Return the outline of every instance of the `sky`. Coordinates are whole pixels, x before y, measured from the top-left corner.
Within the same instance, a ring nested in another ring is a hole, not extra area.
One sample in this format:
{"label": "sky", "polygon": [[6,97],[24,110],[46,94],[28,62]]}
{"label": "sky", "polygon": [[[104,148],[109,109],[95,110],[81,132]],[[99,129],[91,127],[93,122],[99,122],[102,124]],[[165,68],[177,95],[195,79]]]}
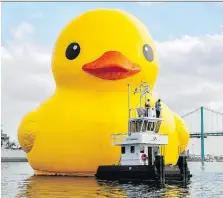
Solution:
{"label": "sky", "polygon": [[[181,115],[183,115],[201,106],[223,112],[223,81],[222,77],[223,71],[223,3],[201,2],[197,3],[175,2],[171,3],[127,2],[102,2],[98,3],[94,2],[89,3],[85,2],[81,3],[74,2],[66,3],[57,2],[45,3],[30,2],[20,3],[2,3],[1,33],[2,37],[1,50],[2,108],[2,120],[3,130],[10,135],[12,140],[17,140],[17,129],[21,119],[28,112],[34,109],[43,101],[53,93],[55,86],[51,70],[51,55],[54,44],[59,34],[66,24],[78,15],[90,9],[99,8],[116,8],[124,10],[134,15],[142,21],[147,27],[156,45],[160,66],[160,71],[155,90],[159,97],[174,111]],[[219,149],[223,138],[209,138],[205,141],[207,152],[212,154],[219,153]],[[191,139],[190,144],[196,154],[200,153],[200,139]],[[199,129],[199,114],[191,119]],[[192,124],[186,120],[190,129]],[[218,125],[219,130],[223,128],[221,124]],[[211,118],[205,122],[210,122]],[[209,123],[205,125],[214,125]]]}

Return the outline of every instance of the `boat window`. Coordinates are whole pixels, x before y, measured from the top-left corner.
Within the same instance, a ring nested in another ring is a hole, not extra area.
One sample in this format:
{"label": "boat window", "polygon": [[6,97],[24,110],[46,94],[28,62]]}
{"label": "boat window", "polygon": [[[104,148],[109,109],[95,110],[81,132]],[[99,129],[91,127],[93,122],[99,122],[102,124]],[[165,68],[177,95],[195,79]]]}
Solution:
{"label": "boat window", "polygon": [[150,120],[147,125],[147,131],[150,131],[151,129],[152,122]]}
{"label": "boat window", "polygon": [[140,149],[140,153],[144,153],[144,146],[141,146]]}
{"label": "boat window", "polygon": [[156,133],[158,133],[160,128],[161,122],[162,121],[158,121],[156,125],[155,132]]}
{"label": "boat window", "polygon": [[148,123],[147,119],[146,121],[145,119],[142,124],[142,132],[145,132],[146,131],[146,127]]}
{"label": "boat window", "polygon": [[147,130],[150,131],[154,131],[156,127],[156,122],[149,122],[147,126]]}
{"label": "boat window", "polygon": [[138,120],[137,122],[136,120],[136,132],[140,132],[142,124],[142,120]]}
{"label": "boat window", "polygon": [[155,131],[156,130],[157,122],[154,122],[153,126],[152,131]]}
{"label": "boat window", "polygon": [[141,120],[134,120],[136,121],[131,121],[130,124],[130,131],[133,132],[140,132],[142,129],[142,131],[146,131],[147,122],[144,121],[144,122]]}
{"label": "boat window", "polygon": [[134,153],[135,151],[135,147],[133,146],[131,146],[131,153]]}
{"label": "boat window", "polygon": [[131,127],[130,131],[132,132],[136,132],[136,122],[135,121],[131,121],[130,124],[130,129]]}
{"label": "boat window", "polygon": [[124,154],[125,154],[125,147],[121,147],[121,153]]}

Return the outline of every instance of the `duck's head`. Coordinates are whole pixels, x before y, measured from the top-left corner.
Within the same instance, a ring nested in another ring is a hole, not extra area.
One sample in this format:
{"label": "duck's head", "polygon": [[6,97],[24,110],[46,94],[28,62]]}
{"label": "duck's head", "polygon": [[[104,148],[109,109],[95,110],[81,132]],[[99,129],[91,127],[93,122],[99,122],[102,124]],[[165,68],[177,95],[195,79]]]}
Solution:
{"label": "duck's head", "polygon": [[76,89],[102,91],[127,91],[127,84],[137,85],[142,81],[147,81],[153,88],[158,74],[158,63],[156,51],[151,37],[145,26],[135,17],[123,11],[111,9],[98,9],[89,11],[79,16],[70,22],[64,29],[60,35],[55,45],[52,62],[53,73],[58,87],[70,87]]}

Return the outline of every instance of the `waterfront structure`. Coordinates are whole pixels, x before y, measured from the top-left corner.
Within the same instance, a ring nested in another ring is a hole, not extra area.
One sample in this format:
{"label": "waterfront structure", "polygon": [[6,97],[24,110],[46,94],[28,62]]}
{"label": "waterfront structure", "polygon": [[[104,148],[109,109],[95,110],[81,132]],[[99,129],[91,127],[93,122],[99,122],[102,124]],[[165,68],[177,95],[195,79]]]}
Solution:
{"label": "waterfront structure", "polygon": [[[190,138],[200,138],[201,140],[201,161],[204,162],[205,160],[205,144],[204,139],[209,137],[210,136],[217,137],[222,136],[223,138],[223,113],[215,111],[211,109],[205,107],[201,107],[197,109],[188,113],[181,117],[186,121],[186,122],[189,127],[190,131]],[[194,131],[193,126],[193,125],[198,126]],[[195,118],[195,113],[197,118],[196,120]],[[210,124],[206,122],[211,122],[211,124]]]}

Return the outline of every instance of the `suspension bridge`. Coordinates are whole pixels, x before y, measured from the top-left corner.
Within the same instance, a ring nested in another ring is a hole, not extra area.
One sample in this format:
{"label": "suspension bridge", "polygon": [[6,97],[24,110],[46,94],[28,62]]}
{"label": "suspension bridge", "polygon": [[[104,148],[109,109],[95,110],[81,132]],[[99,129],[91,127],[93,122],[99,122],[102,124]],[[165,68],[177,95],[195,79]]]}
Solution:
{"label": "suspension bridge", "polygon": [[223,136],[223,113],[215,111],[211,109],[203,107],[201,107],[197,109],[188,113],[181,117],[185,120],[190,131],[190,137],[193,138],[200,138],[201,140],[201,157],[203,163],[205,156],[205,143],[204,139],[208,137],[209,136]]}

